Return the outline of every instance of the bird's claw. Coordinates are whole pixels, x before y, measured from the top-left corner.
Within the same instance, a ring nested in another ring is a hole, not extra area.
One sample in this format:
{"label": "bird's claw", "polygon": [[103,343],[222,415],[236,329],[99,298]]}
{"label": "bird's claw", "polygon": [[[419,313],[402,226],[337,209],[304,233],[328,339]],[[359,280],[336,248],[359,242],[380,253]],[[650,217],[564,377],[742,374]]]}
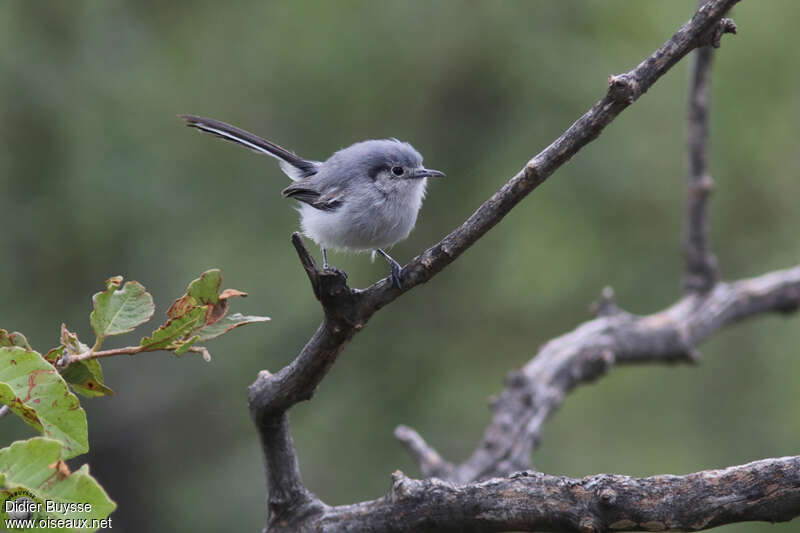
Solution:
{"label": "bird's claw", "polygon": [[347,273],[342,270],[339,269],[334,266],[328,265],[324,265],[323,268],[323,272],[329,272],[334,274],[338,276],[344,277],[344,279],[347,279]]}
{"label": "bird's claw", "polygon": [[402,289],[402,285],[401,276],[402,269],[401,265],[390,256],[383,250],[378,248],[373,252],[379,254],[385,258],[391,267],[391,274],[390,276],[393,286],[399,289]]}
{"label": "bird's claw", "polygon": [[391,275],[390,275],[392,282],[393,286],[399,289],[402,289],[401,273],[402,269],[399,264],[395,263],[391,263]]}

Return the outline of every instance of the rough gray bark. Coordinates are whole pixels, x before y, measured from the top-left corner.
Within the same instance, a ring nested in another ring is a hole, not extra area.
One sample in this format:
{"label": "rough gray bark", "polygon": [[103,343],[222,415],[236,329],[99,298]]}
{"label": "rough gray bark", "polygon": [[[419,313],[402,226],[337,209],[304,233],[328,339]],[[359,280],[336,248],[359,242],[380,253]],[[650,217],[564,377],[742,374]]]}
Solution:
{"label": "rough gray bark", "polygon": [[[616,363],[695,361],[694,346],[726,324],[763,312],[796,310],[800,302],[800,267],[732,283],[716,283],[716,274],[701,273],[701,283],[688,283],[697,270],[689,257],[696,248],[704,262],[709,255],[705,226],[705,197],[690,206],[687,218],[687,295],[661,313],[639,317],[620,311],[607,291],[598,306],[598,318],[547,344],[533,361],[509,376],[506,389],[494,403],[494,418],[476,452],[461,466],[446,462],[412,428],[398,427],[396,435],[418,461],[425,475],[440,478],[415,482],[396,472],[390,493],[380,500],[329,508],[303,486],[286,413],[297,402],[310,399],[346,344],[377,311],[407,291],[431,279],[499,222],[509,211],[585,145],[595,139],[610,122],[692,49],[719,45],[723,33],[736,33],[733,21],[721,18],[738,0],[710,0],[672,38],[630,72],[610,77],[607,94],[554,142],[534,158],[460,226],[402,268],[402,290],[386,279],[363,290],[348,288],[344,272],[319,269],[297,233],[291,238],[324,313],[324,320],[295,360],[275,374],[263,371],[249,389],[250,410],[260,436],[267,473],[269,515],[266,531],[498,531],[511,530],[572,531],[704,529],[736,520],[787,520],[799,514],[798,458],[774,459],[719,471],[641,479],[604,475],[575,480],[522,471],[502,479],[481,480],[528,468],[530,454],[540,437],[542,425],[574,386],[601,376]],[[705,131],[696,140],[700,164],[692,169],[690,184],[707,173]],[[692,95],[701,93],[709,63],[698,63]],[[708,100],[698,99],[699,112]]]}
{"label": "rough gray bark", "polygon": [[436,479],[411,480],[396,471],[389,495],[377,500],[326,509],[313,530],[321,533],[412,532],[419,533],[519,531],[592,533],[604,531],[696,531],[741,521],[786,521],[797,515],[800,504],[800,456],[765,460],[719,470],[711,470],[681,476],[665,475],[643,478],[604,474],[575,479],[524,471],[508,477],[459,486]]}

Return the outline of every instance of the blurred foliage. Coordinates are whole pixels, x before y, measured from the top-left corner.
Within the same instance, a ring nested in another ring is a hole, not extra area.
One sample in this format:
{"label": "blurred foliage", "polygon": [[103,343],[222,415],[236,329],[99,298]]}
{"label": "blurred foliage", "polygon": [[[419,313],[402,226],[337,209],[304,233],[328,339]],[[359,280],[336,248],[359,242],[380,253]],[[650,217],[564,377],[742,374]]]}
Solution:
{"label": "blurred foliage", "polygon": [[[628,70],[668,38],[692,13],[697,1],[652,2],[590,1],[276,2],[35,2],[8,0],[0,14],[0,280],[0,325],[52,343],[61,320],[76,323],[90,308],[96,281],[115,271],[143,282],[161,303],[199,269],[221,267],[228,282],[251,293],[241,311],[271,314],[272,325],[218,340],[211,364],[155,356],[109,361],[104,370],[118,395],[85,403],[92,431],[88,459],[94,474],[120,506],[113,516],[115,531],[254,531],[263,526],[265,493],[257,441],[246,409],[246,387],[262,368],[277,370],[294,356],[319,322],[320,311],[288,239],[298,215],[278,193],[286,181],[273,161],[186,129],[174,115],[187,112],[228,120],[316,160],[363,138],[394,136],[412,142],[448,179],[432,183],[417,228],[392,254],[406,261],[454,227],[603,94],[608,75]],[[472,450],[488,419],[486,398],[500,389],[503,375],[532,357],[539,345],[588,318],[587,305],[609,284],[625,309],[642,314],[663,308],[679,295],[684,163],[684,115],[689,61],[682,62],[464,256],[430,283],[383,310],[349,346],[312,401],[292,410],[293,429],[305,482],[329,504],[380,497],[396,467],[416,476],[417,470],[391,436],[395,424],[411,424],[450,460],[461,460]],[[631,474],[682,473],[800,452],[798,317],[764,317],[726,330],[704,345],[701,367],[627,367],[573,393],[550,423],[533,463],[544,472],[579,476],[602,471]],[[713,70],[712,169],[717,186],[712,203],[712,236],[725,278],[732,279],[798,263],[800,98],[794,26],[800,6],[791,0],[740,3],[733,14],[740,35],[725,38]],[[348,272],[353,286],[364,286],[388,273],[384,264],[362,255],[333,254],[332,263]],[[797,525],[745,524],[720,529],[725,532],[790,531]],[[2,434],[25,435],[25,425],[8,417],[2,421]]]}

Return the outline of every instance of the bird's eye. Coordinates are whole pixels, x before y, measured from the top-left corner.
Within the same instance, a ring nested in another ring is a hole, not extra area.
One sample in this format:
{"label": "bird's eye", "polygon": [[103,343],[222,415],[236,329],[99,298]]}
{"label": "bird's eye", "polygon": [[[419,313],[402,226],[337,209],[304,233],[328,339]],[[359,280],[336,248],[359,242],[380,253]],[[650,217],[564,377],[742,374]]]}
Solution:
{"label": "bird's eye", "polygon": [[391,172],[396,176],[402,176],[404,172],[403,168],[399,166],[395,166],[391,168]]}

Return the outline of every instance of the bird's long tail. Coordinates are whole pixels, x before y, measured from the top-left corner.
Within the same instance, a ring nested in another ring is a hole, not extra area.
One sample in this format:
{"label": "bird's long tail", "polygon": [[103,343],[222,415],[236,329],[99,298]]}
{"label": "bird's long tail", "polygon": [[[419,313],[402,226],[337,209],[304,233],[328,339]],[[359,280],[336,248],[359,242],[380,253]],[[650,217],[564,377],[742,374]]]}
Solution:
{"label": "bird's long tail", "polygon": [[181,113],[179,117],[185,120],[188,126],[216,136],[224,140],[237,143],[249,148],[258,153],[268,155],[278,160],[281,168],[292,180],[297,181],[317,173],[320,162],[307,160],[263,138],[231,125],[214,119]]}

